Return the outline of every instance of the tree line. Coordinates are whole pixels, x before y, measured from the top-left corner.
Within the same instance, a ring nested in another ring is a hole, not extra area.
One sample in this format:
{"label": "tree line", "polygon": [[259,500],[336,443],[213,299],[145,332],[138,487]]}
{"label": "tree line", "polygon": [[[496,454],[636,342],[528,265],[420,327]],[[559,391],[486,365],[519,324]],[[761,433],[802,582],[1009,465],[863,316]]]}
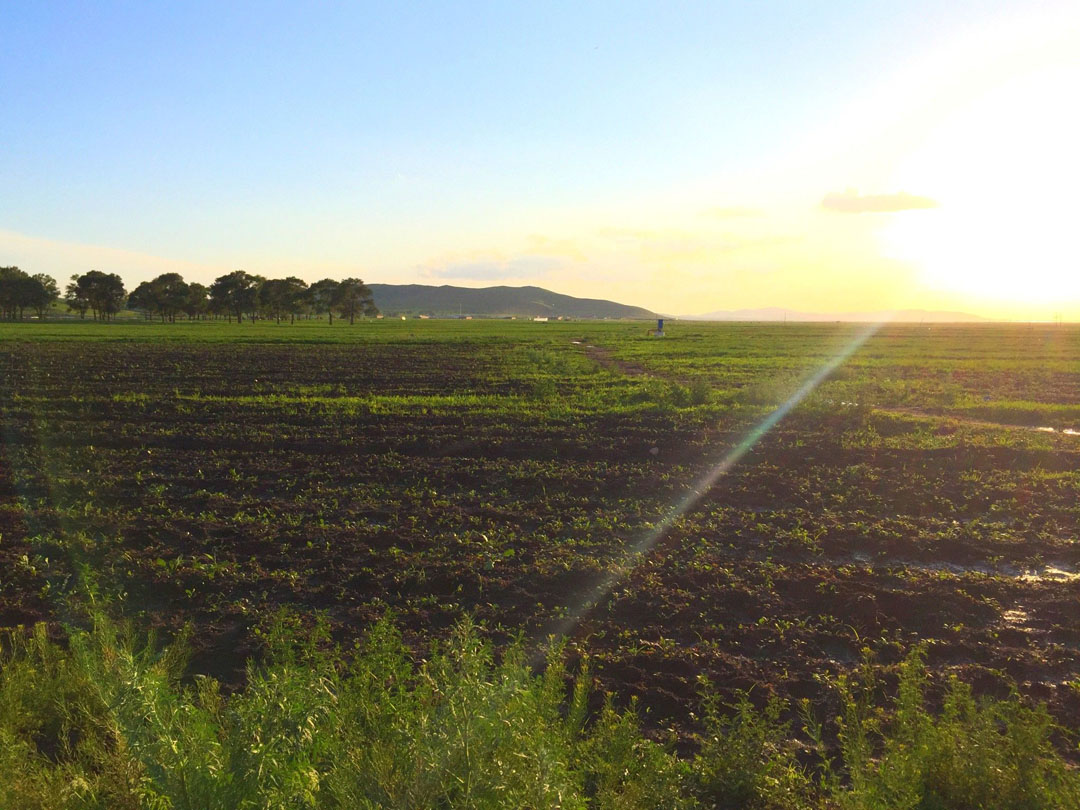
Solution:
{"label": "tree line", "polygon": [[[223,317],[240,323],[260,319],[295,322],[296,318],[327,315],[332,325],[335,314],[354,324],[356,317],[371,317],[378,314],[371,291],[360,278],[324,279],[309,285],[299,278],[270,279],[238,270],[219,277],[209,286],[184,280],[179,273],[166,273],[140,284],[129,294],[118,274],[93,270],[72,276],[62,296],[67,309],[84,319],[89,312],[94,320],[109,321],[125,308],[139,311],[148,319],[158,318],[163,322],[174,322],[180,317],[192,320]],[[28,310],[42,320],[61,296],[56,280],[44,274],[31,276],[17,267],[0,267],[0,319],[22,320]]]}
{"label": "tree line", "polygon": [[58,299],[60,294],[55,279],[45,274],[30,275],[19,268],[13,267],[0,267],[0,319],[22,319],[27,309],[36,314],[39,318],[43,318],[54,302]]}

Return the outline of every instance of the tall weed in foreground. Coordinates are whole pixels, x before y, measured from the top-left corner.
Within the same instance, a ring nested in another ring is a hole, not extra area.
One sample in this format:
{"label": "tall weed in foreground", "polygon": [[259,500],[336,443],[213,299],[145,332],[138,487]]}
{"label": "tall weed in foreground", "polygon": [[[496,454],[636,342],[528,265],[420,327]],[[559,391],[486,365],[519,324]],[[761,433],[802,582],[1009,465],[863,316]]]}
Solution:
{"label": "tall weed in foreground", "polygon": [[583,668],[569,694],[561,647],[552,649],[544,675],[535,675],[520,644],[510,648],[499,662],[471,624],[464,622],[422,662],[415,662],[390,621],[376,625],[351,663],[324,651],[318,635],[301,635],[293,623],[282,619],[267,633],[267,662],[250,668],[245,689],[227,697],[211,678],[197,678],[191,687],[179,682],[185,658],[182,642],[162,650],[134,644],[130,635],[99,616],[88,631],[72,631],[67,650],[48,639],[42,627],[27,636],[9,635],[0,671],[0,808],[168,808],[178,810],[241,810],[245,808],[684,808],[686,767],[665,748],[644,738],[633,714],[606,708],[594,722],[587,722],[588,670]]}
{"label": "tall weed in foreground", "polygon": [[[266,661],[249,667],[246,688],[227,696],[211,678],[180,681],[186,661],[184,640],[163,649],[139,643],[122,627],[97,615],[88,630],[70,632],[66,645],[52,641],[42,627],[4,637],[0,663],[0,810],[71,808],[178,810],[333,808],[602,808],[606,810],[657,808],[817,808],[934,810],[1080,808],[1080,780],[1052,747],[1053,726],[1045,710],[1026,708],[1016,695],[1002,701],[977,703],[965,685],[953,681],[939,714],[925,710],[925,668],[918,650],[903,665],[898,698],[880,705],[869,659],[855,676],[839,679],[838,756],[813,774],[799,764],[782,702],[773,698],[759,711],[744,694],[728,707],[706,689],[699,752],[686,760],[644,736],[634,709],[620,711],[609,702],[590,712],[591,676],[586,662],[571,679],[561,646],[551,648],[543,674],[536,673],[519,643],[498,657],[467,620],[422,660],[415,659],[390,621],[379,622],[350,659],[329,650],[324,630],[302,631],[296,621],[281,617],[266,633]],[[806,715],[808,736],[824,755],[821,730]]]}
{"label": "tall weed in foreground", "polygon": [[975,701],[969,686],[954,678],[948,684],[941,713],[934,715],[924,708],[927,677],[921,648],[910,652],[901,669],[898,695],[889,714],[875,707],[873,694],[876,684],[869,658],[854,678],[841,677],[838,682],[843,709],[838,722],[843,761],[851,786],[839,794],[842,806],[859,810],[974,810],[987,807],[995,810],[1080,809],[1080,777],[1056,753],[1052,740],[1054,726],[1044,706],[1027,708],[1015,693],[1005,700]]}
{"label": "tall weed in foreground", "polygon": [[812,807],[813,783],[794,757],[789,726],[780,719],[785,705],[778,697],[771,697],[762,711],[756,710],[746,692],[738,692],[734,705],[726,706],[707,687],[704,697],[704,717],[706,732],[695,760],[695,767],[700,793],[706,806],[734,810],[796,810]]}

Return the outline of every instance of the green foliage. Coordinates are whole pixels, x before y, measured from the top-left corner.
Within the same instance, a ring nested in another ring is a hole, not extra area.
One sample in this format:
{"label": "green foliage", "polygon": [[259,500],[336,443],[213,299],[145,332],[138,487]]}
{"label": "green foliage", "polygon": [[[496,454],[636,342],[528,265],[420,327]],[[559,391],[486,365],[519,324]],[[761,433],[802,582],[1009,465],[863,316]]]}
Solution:
{"label": "green foliage", "polygon": [[692,775],[689,765],[669,755],[663,747],[646,739],[643,735],[635,712],[618,712],[608,701],[604,706],[579,750],[586,771],[588,792],[594,798],[591,806],[608,810],[620,810],[639,807],[675,810],[694,806],[690,793]]}
{"label": "green foliage", "polygon": [[346,278],[341,281],[333,291],[332,304],[342,318],[348,318],[350,324],[354,324],[356,316],[374,317],[380,312],[375,305],[371,290],[360,278]]}
{"label": "green foliage", "polygon": [[36,274],[32,276],[17,267],[10,267],[0,267],[0,318],[22,320],[25,310],[29,309],[37,313],[39,318],[43,317],[45,312],[60,295],[55,280],[46,274]]}
{"label": "green foliage", "polygon": [[258,291],[263,279],[242,270],[237,270],[217,278],[209,288],[209,305],[212,311],[236,318],[237,323],[241,323],[245,314],[249,315],[253,322],[258,304]]}
{"label": "green foliage", "polygon": [[660,410],[680,409],[706,404],[711,399],[712,389],[707,380],[694,379],[689,386],[673,380],[664,380],[652,378],[644,378],[626,393],[624,401],[629,404],[648,404]]}
{"label": "green foliage", "polygon": [[91,310],[95,320],[108,321],[123,309],[127,296],[122,279],[116,273],[106,273],[96,270],[91,270],[81,275],[73,275],[66,289],[65,299],[69,310],[78,311],[82,317],[87,310]]}
{"label": "green foliage", "polygon": [[186,687],[179,681],[185,658],[183,639],[162,651],[133,644],[130,636],[99,615],[89,631],[72,633],[67,650],[49,640],[41,626],[28,636],[11,635],[0,676],[0,807],[174,808],[180,810],[251,808],[601,807],[608,808],[680,807],[684,768],[665,748],[644,739],[633,715],[606,708],[596,723],[585,723],[589,672],[583,667],[568,698],[562,648],[552,648],[544,675],[535,675],[520,644],[514,646],[498,661],[471,623],[460,623],[449,642],[435,647],[426,661],[415,663],[394,627],[385,621],[375,626],[350,664],[323,649],[324,635],[301,633],[295,622],[279,621],[267,632],[267,663],[249,667],[246,689],[226,697],[211,678],[199,678]]}
{"label": "green foliage", "polygon": [[143,282],[134,289],[128,298],[128,307],[144,310],[149,314],[158,314],[163,321],[174,322],[178,313],[185,311],[192,297],[192,289],[178,273],[165,273],[150,281]]}
{"label": "green foliage", "polygon": [[796,760],[791,745],[789,726],[780,719],[786,704],[775,696],[770,697],[762,711],[756,710],[747,693],[738,691],[735,703],[724,706],[713,692],[706,691],[704,706],[705,733],[695,763],[702,796],[708,807],[755,810],[792,810],[811,806],[811,782]]}
{"label": "green foliage", "polygon": [[[90,630],[72,632],[65,647],[49,639],[44,626],[6,636],[0,664],[0,807],[205,810],[255,808],[645,808],[812,808],[942,810],[1080,808],[1080,780],[1054,750],[1047,711],[1024,707],[1017,696],[977,704],[967,686],[953,680],[939,715],[924,708],[926,673],[918,650],[902,666],[899,694],[888,711],[874,701],[876,685],[868,657],[855,677],[840,679],[839,757],[816,782],[796,759],[783,701],[773,697],[758,711],[745,692],[728,705],[706,689],[699,752],[687,761],[643,735],[635,710],[619,711],[609,701],[592,717],[588,708],[591,679],[587,660],[570,679],[561,646],[550,648],[542,675],[535,672],[519,642],[498,659],[470,621],[459,623],[449,640],[417,662],[390,621],[375,624],[350,660],[330,649],[325,628],[304,629],[295,618],[280,617],[265,631],[266,661],[249,667],[246,688],[227,696],[205,676],[184,685],[185,638],[163,649],[133,642],[133,634],[98,614]],[[821,747],[821,730],[810,724],[809,737]]]}
{"label": "green foliage", "polygon": [[[645,689],[663,682],[684,648],[675,638],[699,636],[702,653],[774,650],[759,672],[782,694],[804,684],[821,649],[841,666],[863,638],[892,640],[921,635],[950,660],[981,643],[989,667],[1031,644],[1032,683],[1066,673],[1070,651],[1052,645],[1059,633],[1016,633],[1016,626],[1068,627],[1067,586],[1051,601],[1040,569],[1066,564],[1080,477],[1069,460],[1076,438],[965,422],[973,407],[1026,407],[1027,396],[1067,399],[1075,356],[1075,331],[1059,331],[1072,353],[1046,354],[1026,329],[964,330],[939,344],[896,326],[775,426],[757,452],[667,529],[655,554],[630,556],[626,540],[665,526],[666,509],[692,494],[694,475],[770,413],[738,392],[775,376],[782,384],[760,402],[787,401],[829,332],[818,327],[763,334],[716,328],[695,341],[674,332],[664,342],[635,337],[638,325],[360,320],[354,329],[328,329],[326,321],[276,325],[89,323],[2,324],[5,469],[0,477],[4,616],[45,617],[81,561],[173,629],[187,617],[256,616],[280,603],[393,605],[414,626],[467,613],[532,629],[567,614],[588,584],[642,562],[592,614],[613,655],[638,657]],[[106,806],[143,805],[178,772],[192,792],[215,771],[225,774],[200,799],[208,806],[274,793],[302,806],[317,775],[316,804],[375,802],[356,785],[392,785],[382,765],[344,766],[399,725],[386,761],[412,769],[416,750],[432,768],[446,750],[452,710],[418,700],[419,668],[404,649],[403,712],[362,734],[342,714],[352,676],[335,658],[299,665],[323,648],[296,648],[286,625],[252,687],[274,666],[286,667],[261,692],[221,695],[212,681],[179,681],[142,650],[142,671],[165,671],[154,707],[167,722],[154,735],[118,715],[143,716],[142,703],[113,685],[116,662],[90,645],[88,663],[10,689],[24,721],[2,725],[6,807],[56,806],[76,792]],[[846,682],[852,702],[843,706],[843,749],[836,748],[835,718],[823,718],[816,755],[798,741],[807,729],[759,734],[792,718],[717,704],[715,743],[696,760],[679,760],[644,737],[634,716],[562,695],[559,714],[575,731],[561,749],[571,797],[595,806],[652,806],[740,790],[759,802],[799,750],[816,798],[856,808],[918,802],[963,807],[967,790],[981,802],[1030,793],[1032,805],[1067,807],[1075,784],[1051,749],[968,735],[995,744],[987,777],[967,786],[965,757],[949,768],[946,743],[981,752],[952,726],[918,738],[931,755],[896,743],[900,720],[879,689],[860,675]],[[489,767],[524,739],[508,733],[507,742],[469,742],[470,761]],[[1073,425],[1071,405],[1058,403],[1030,423]],[[459,692],[485,707],[492,676]],[[405,784],[447,778],[422,768],[393,777]],[[351,609],[337,611],[336,638],[352,638]],[[1038,724],[1009,721],[1020,739],[1039,741]],[[941,729],[942,718],[910,700],[911,714]],[[471,801],[496,802],[477,775]],[[636,670],[612,668],[611,684],[624,687]],[[827,752],[834,764],[822,785],[815,768]],[[596,364],[588,347],[609,349],[612,365]],[[188,740],[181,749],[155,748],[169,734]],[[709,397],[704,407],[687,406],[695,384]],[[295,716],[275,707],[296,689]],[[997,734],[1008,736],[1005,707],[997,706]],[[250,775],[261,767],[277,776],[270,787]],[[311,745],[295,729],[305,723],[318,728]],[[739,614],[760,607],[760,620],[744,626]],[[460,802],[448,788],[435,802]]]}
{"label": "green foliage", "polygon": [[1003,700],[976,702],[968,685],[951,678],[940,715],[934,716],[924,709],[927,676],[921,649],[915,649],[901,667],[899,693],[889,716],[874,708],[872,693],[876,685],[867,659],[855,680],[841,679],[839,684],[844,712],[840,725],[843,755],[851,780],[851,790],[844,794],[844,806],[861,810],[966,810],[970,808],[994,808],[998,810],[1027,810],[1080,807],[1080,778],[1057,756],[1051,739],[1054,727],[1045,707],[1026,708],[1015,693]]}

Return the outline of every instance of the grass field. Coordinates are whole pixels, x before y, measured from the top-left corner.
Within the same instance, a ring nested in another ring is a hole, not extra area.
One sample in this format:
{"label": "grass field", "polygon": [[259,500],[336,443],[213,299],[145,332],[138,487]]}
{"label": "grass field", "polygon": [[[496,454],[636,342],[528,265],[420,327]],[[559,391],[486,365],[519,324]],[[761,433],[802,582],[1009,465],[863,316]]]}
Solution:
{"label": "grass field", "polygon": [[500,648],[519,632],[531,651],[552,633],[567,634],[569,662],[588,654],[597,683],[622,707],[633,697],[652,734],[669,727],[685,742],[695,730],[699,675],[711,679],[723,699],[748,688],[759,705],[773,694],[829,713],[837,701],[826,680],[853,669],[869,647],[889,686],[907,650],[924,642],[932,682],[954,673],[981,694],[1006,695],[1012,683],[1069,727],[1080,728],[1080,394],[1080,328],[1042,325],[916,326],[671,323],[664,339],[649,338],[642,323],[468,321],[373,321],[357,324],[0,324],[0,626],[61,621],[73,616],[65,599],[85,569],[136,623],[172,634],[189,622],[195,627],[191,669],[239,686],[247,659],[261,652],[259,628],[282,606],[324,614],[332,637],[347,647],[389,611],[415,650],[468,614]]}

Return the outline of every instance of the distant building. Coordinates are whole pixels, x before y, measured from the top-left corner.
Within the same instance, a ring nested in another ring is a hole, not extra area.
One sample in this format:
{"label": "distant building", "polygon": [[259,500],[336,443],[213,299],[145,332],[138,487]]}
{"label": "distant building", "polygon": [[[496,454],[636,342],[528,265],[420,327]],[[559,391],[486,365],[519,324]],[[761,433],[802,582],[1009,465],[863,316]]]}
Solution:
{"label": "distant building", "polygon": [[549,318],[545,316],[537,316],[532,319],[534,322],[538,322],[545,323],[549,321]]}

